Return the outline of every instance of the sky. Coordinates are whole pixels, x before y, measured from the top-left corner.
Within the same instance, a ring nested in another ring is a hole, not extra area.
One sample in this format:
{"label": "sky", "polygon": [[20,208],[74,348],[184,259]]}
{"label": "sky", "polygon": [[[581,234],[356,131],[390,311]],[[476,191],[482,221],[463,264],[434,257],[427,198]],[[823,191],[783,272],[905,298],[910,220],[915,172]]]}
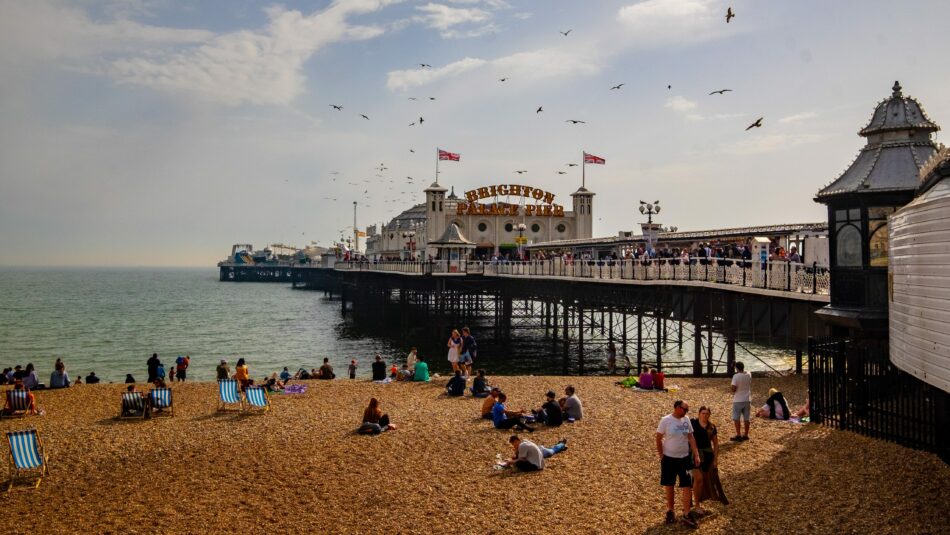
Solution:
{"label": "sky", "polygon": [[[578,163],[584,150],[606,159],[606,166],[588,166],[587,187],[594,192],[594,236],[604,236],[639,227],[638,200],[661,200],[660,224],[693,230],[825,220],[826,212],[812,197],[850,164],[865,141],[856,134],[897,79],[938,124],[950,125],[950,70],[945,68],[950,36],[945,29],[950,3],[944,1],[694,0],[350,0],[268,3],[240,0],[106,0],[102,1],[0,0],[0,265],[212,266],[228,254],[232,243],[329,244],[352,231],[352,202],[359,202],[358,227],[382,222],[424,199],[423,189],[434,181],[436,147],[462,154],[460,162],[442,162],[439,183],[460,193],[484,185],[519,182],[553,192],[567,207],[581,180]],[[760,116],[763,127],[744,130]],[[737,14],[727,25],[727,6]]]}

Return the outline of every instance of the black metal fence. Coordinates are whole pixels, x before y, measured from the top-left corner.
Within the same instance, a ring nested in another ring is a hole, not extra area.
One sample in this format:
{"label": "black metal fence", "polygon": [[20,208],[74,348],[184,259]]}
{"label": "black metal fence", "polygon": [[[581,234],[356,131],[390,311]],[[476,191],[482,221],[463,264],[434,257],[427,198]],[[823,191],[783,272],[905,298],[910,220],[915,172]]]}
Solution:
{"label": "black metal fence", "polygon": [[811,338],[809,342],[809,370],[810,414],[813,422],[897,443],[909,447],[933,452],[950,463],[950,394],[919,380],[910,374],[900,370],[889,361],[887,348],[859,345],[847,340],[823,339]]}

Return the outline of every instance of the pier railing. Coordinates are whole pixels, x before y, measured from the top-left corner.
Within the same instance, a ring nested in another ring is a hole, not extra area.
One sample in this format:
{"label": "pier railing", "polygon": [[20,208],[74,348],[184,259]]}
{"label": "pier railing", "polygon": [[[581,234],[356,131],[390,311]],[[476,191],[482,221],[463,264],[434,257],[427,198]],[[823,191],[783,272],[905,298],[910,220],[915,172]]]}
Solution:
{"label": "pier railing", "polygon": [[337,262],[336,269],[351,271],[372,271],[427,275],[478,274],[492,276],[628,281],[690,281],[809,294],[826,295],[830,294],[830,274],[828,268],[815,263],[808,265],[784,261],[758,262],[727,259],[700,259],[598,260],[565,260],[558,258],[520,262],[447,261],[441,260],[424,262],[402,261],[361,261]]}

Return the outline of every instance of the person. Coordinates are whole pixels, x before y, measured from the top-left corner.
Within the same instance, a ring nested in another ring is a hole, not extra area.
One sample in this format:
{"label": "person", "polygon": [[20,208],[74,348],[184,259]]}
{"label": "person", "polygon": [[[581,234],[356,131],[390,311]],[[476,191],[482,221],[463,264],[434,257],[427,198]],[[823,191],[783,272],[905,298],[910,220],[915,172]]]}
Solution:
{"label": "person", "polygon": [[328,358],[324,358],[323,363],[319,370],[318,377],[319,379],[328,380],[334,379],[335,377],[332,366],[329,364]]}
{"label": "person", "polygon": [[375,361],[371,364],[372,374],[372,381],[384,381],[386,378],[386,365],[379,354],[376,354]]}
{"label": "person", "polygon": [[656,446],[661,468],[660,484],[664,487],[667,507],[666,523],[671,524],[675,522],[674,503],[674,486],[678,478],[681,490],[681,503],[683,514],[681,522],[688,527],[696,527],[695,516],[691,514],[692,484],[690,473],[690,451],[692,451],[694,465],[698,467],[701,463],[690,420],[686,417],[689,407],[683,400],[676,400],[673,405],[673,412],[661,418],[656,433]]}
{"label": "person", "polygon": [[246,390],[246,387],[253,384],[253,380],[250,379],[248,366],[247,366],[244,358],[239,358],[237,362],[234,377],[234,379],[240,383],[242,391]]}
{"label": "person", "polygon": [[285,366],[281,372],[280,375],[280,380],[284,383],[285,383],[291,379],[292,377],[289,371],[288,367]]}
{"label": "person", "polygon": [[[711,412],[709,408],[703,406],[699,408],[698,417],[690,420],[696,447],[699,453],[700,463],[694,467],[693,474],[694,481],[693,486],[693,492],[696,506],[695,513],[700,516],[704,516],[708,513],[701,508],[701,503],[706,497],[702,487],[708,484],[707,479],[710,475],[710,470],[718,466],[718,456],[719,446],[717,428],[710,420]],[[725,501],[725,496],[721,495],[721,501]]]}
{"label": "person", "polygon": [[[26,389],[22,381],[18,379],[14,381],[14,390],[19,391],[27,390],[28,408],[27,413],[32,415],[37,413],[35,398],[34,394]],[[15,412],[12,406],[10,396],[11,395],[7,394],[5,404],[3,411],[3,415],[10,415]]]}
{"label": "person", "polygon": [[[176,377],[176,365],[171,365],[168,372],[169,380],[170,382],[174,382]],[[160,368],[162,367],[160,364]]]}
{"label": "person", "polygon": [[549,390],[546,394],[545,401],[539,410],[533,412],[537,421],[551,427],[560,426],[563,422],[563,414],[559,403],[555,401],[556,395],[553,390]]}
{"label": "person", "polygon": [[410,370],[413,369],[417,361],[417,347],[412,347],[406,359],[406,365]]}
{"label": "person", "polygon": [[277,374],[275,371],[271,376],[264,381],[263,387],[269,392],[278,392],[283,389],[283,385],[278,378]]}
{"label": "person", "polygon": [[398,372],[397,381],[409,381],[413,380],[413,370],[409,369],[407,364],[403,363],[402,367]]}
{"label": "person", "polygon": [[414,368],[412,380],[419,382],[428,382],[430,378],[428,365],[422,356],[418,356],[417,361]]}
{"label": "person", "polygon": [[477,355],[477,344],[475,339],[468,326],[462,328],[462,339],[461,354],[459,360],[460,366],[464,368],[466,377],[471,375],[472,367],[473,362]]}
{"label": "person", "polygon": [[766,418],[770,419],[787,420],[792,416],[786,400],[781,392],[774,388],[769,389],[769,397],[766,402],[756,413],[756,417]]}
{"label": "person", "polygon": [[447,343],[448,351],[448,360],[451,364],[453,371],[459,371],[459,350],[462,344],[462,339],[459,330],[453,330]]}
{"label": "person", "polygon": [[100,382],[100,378],[96,375],[94,371],[92,371],[86,376],[85,380],[86,384],[97,384]]}
{"label": "person", "polygon": [[64,388],[70,386],[70,380],[64,366],[59,366],[51,373],[50,382],[50,388]]}
{"label": "person", "polygon": [[[393,380],[399,380],[400,378],[399,370],[396,365],[394,361],[390,368],[390,378]],[[405,364],[403,367],[405,368]]]}
{"label": "person", "polygon": [[664,386],[665,378],[665,374],[662,372],[655,369],[651,369],[652,387],[655,390],[666,390]]}
{"label": "person", "polygon": [[563,413],[565,418],[569,421],[577,421],[582,419],[583,415],[583,407],[581,401],[576,395],[574,386],[568,385],[565,389],[565,393],[566,397],[559,400],[559,404]]}
{"label": "person", "polygon": [[3,369],[2,373],[0,373],[0,385],[4,385],[10,383],[10,373],[13,369],[8,367]]}
{"label": "person", "polygon": [[639,376],[637,384],[639,388],[649,390],[653,388],[653,375],[651,374],[652,370],[650,369],[644,369]]}
{"label": "person", "polygon": [[544,469],[544,459],[552,456],[563,451],[567,448],[566,443],[566,439],[562,439],[551,448],[545,448],[525,439],[521,439],[518,435],[512,435],[509,439],[509,443],[513,446],[514,452],[511,462],[518,470],[526,472],[535,471],[539,471]]}
{"label": "person", "polygon": [[216,377],[218,381],[230,379],[231,375],[230,369],[225,359],[221,359],[219,364],[216,368]]}
{"label": "person", "polygon": [[165,367],[163,363],[159,362],[159,364],[156,371],[156,377],[161,379],[164,380],[166,376],[166,372]]}
{"label": "person", "polygon": [[176,362],[176,377],[179,382],[185,382],[187,374],[187,369],[190,364],[190,356],[186,355],[183,357],[179,356]]}
{"label": "person", "polygon": [[490,391],[484,369],[479,369],[476,376],[473,381],[473,385],[470,390],[472,393],[473,397],[480,398],[484,398],[489,396]]}
{"label": "person", "polygon": [[356,359],[352,359],[348,367],[348,372],[350,380],[351,379],[355,379],[356,377],[357,363]]}
{"label": "person", "polygon": [[499,392],[491,411],[494,427],[497,429],[511,429],[512,427],[533,432],[534,429],[524,424],[522,420],[524,411],[511,411],[506,408],[505,404],[507,400],[506,394]]}
{"label": "person", "polygon": [[[733,398],[732,419],[735,427],[736,435],[729,440],[733,441],[744,441],[749,439],[750,417],[752,395],[751,394],[751,384],[752,378],[750,373],[744,371],[744,362],[735,362],[736,372],[733,377],[731,383],[731,390],[733,393]],[[744,417],[744,434],[740,434],[740,419]]]}
{"label": "person", "polygon": [[167,387],[167,383],[165,381],[162,377],[158,377],[152,384],[156,387],[159,388],[163,388]]}
{"label": "person", "polygon": [[380,403],[377,398],[371,398],[368,406],[364,411],[362,418],[362,423],[358,430],[358,434],[379,434],[384,431],[395,429],[395,425],[391,424],[388,414],[384,414],[380,407]]}
{"label": "person", "polygon": [[802,259],[800,255],[797,250],[797,246],[790,246],[790,253],[787,257],[787,260],[792,263],[801,263]]}
{"label": "person", "polygon": [[492,387],[487,398],[486,397],[481,408],[481,415],[482,419],[486,419],[493,420],[492,410],[497,400],[500,390],[498,387]]}
{"label": "person", "polygon": [[79,386],[83,384],[81,375],[80,377],[79,375],[71,384],[72,384],[72,386]]}
{"label": "person", "polygon": [[42,389],[43,387],[39,381],[33,363],[28,363],[24,371],[23,381],[24,387],[28,390],[33,390]]}
{"label": "person", "polygon": [[135,378],[131,374],[127,374],[125,379],[125,383],[128,384],[135,384],[136,382]]}
{"label": "person", "polygon": [[803,406],[792,413],[792,416],[800,419],[803,418],[810,417],[810,391],[806,391],[806,398],[805,403]]}
{"label": "person", "polygon": [[463,396],[467,382],[461,377],[461,370],[455,370],[454,376],[448,381],[446,389],[449,396]]}
{"label": "person", "polygon": [[607,349],[607,354],[608,374],[612,375],[616,373],[616,365],[617,351],[615,343],[612,340],[608,342]]}
{"label": "person", "polygon": [[157,369],[160,362],[157,353],[153,353],[151,357],[147,360],[148,382],[152,383],[157,376]]}

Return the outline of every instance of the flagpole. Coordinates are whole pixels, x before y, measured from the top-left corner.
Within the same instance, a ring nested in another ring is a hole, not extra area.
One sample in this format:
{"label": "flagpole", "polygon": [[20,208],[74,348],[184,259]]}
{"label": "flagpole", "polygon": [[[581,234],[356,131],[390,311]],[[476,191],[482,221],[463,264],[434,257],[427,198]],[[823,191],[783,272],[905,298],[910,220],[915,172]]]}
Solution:
{"label": "flagpole", "polygon": [[435,183],[438,184],[439,180],[439,163],[440,157],[439,153],[440,149],[437,147],[436,169],[435,174]]}
{"label": "flagpole", "polygon": [[586,152],[582,152],[582,188],[586,187]]}

